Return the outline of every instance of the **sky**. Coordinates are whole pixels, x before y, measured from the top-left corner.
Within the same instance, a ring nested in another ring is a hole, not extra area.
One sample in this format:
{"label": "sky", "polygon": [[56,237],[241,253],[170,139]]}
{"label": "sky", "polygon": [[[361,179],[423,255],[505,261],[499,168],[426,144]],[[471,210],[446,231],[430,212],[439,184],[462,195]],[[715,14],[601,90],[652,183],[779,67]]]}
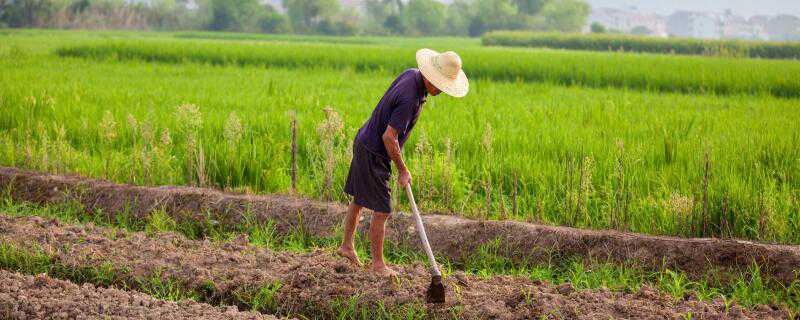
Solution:
{"label": "sky", "polygon": [[642,0],[638,1],[634,0],[586,0],[592,7],[600,7],[621,8],[628,9],[635,6],[640,12],[655,13],[663,15],[668,15],[678,10],[723,12],[726,9],[731,9],[734,13],[747,17],[761,14],[765,15],[790,14],[800,16],[800,0]]}

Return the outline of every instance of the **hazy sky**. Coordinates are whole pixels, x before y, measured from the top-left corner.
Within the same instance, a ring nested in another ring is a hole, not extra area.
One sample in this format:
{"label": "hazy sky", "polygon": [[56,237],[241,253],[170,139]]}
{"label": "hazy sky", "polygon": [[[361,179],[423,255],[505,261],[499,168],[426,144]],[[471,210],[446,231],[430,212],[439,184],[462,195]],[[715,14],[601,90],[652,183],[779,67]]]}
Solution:
{"label": "hazy sky", "polygon": [[800,16],[800,0],[642,0],[638,1],[634,0],[587,0],[588,3],[594,7],[628,8],[636,7],[643,12],[651,12],[666,15],[670,14],[677,10],[706,11],[722,12],[726,9],[731,9],[738,14],[747,17],[760,14],[772,15],[784,13]]}

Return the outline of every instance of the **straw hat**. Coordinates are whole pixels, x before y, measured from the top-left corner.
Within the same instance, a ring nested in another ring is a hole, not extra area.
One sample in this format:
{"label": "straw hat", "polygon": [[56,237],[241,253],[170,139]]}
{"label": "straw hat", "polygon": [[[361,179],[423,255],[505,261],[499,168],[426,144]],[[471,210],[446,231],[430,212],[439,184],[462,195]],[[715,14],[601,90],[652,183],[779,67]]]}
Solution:
{"label": "straw hat", "polygon": [[467,94],[469,87],[468,80],[461,68],[462,64],[460,57],[455,52],[449,51],[441,53],[425,48],[416,51],[416,58],[419,70],[428,81],[440,90],[451,96],[459,98]]}

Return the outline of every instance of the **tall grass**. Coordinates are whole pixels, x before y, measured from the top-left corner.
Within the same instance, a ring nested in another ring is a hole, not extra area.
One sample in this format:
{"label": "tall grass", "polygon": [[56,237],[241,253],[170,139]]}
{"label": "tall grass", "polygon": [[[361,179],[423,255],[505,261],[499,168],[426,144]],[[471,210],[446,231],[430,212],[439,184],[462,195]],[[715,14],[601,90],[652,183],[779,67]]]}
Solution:
{"label": "tall grass", "polygon": [[[607,228],[665,235],[731,237],[800,244],[800,111],[797,100],[745,95],[689,95],[568,87],[522,82],[499,82],[474,78],[471,95],[459,100],[442,96],[430,98],[404,153],[414,175],[422,208],[491,219],[514,219],[591,228]],[[21,52],[12,59],[0,59],[0,160],[0,164],[44,171],[76,173],[136,184],[194,184],[248,192],[291,192],[292,146],[289,109],[297,112],[297,194],[346,201],[342,188],[347,172],[352,138],[394,76],[387,70],[363,70],[329,67],[286,69],[273,66],[264,68],[194,63],[152,64],[134,60],[84,60]],[[341,136],[328,142],[324,124],[327,106],[341,118]],[[228,48],[211,46],[224,52]]]}
{"label": "tall grass", "polygon": [[800,42],[779,42],[732,40],[715,40],[680,38],[664,38],[637,36],[617,34],[593,34],[589,35],[579,34],[543,33],[520,31],[494,31],[485,34],[482,38],[482,44],[489,46],[539,47],[576,50],[607,51],[642,52],[653,53],[740,57],[747,57],[773,59],[800,59]]}
{"label": "tall grass", "polygon": [[[800,65],[790,61],[766,61],[762,60],[588,52],[563,52],[543,50],[484,48],[441,48],[458,50],[464,62],[464,69],[471,78],[488,80],[544,82],[562,85],[604,88],[611,87],[650,91],[729,94],[768,94],[781,97],[800,97]],[[80,57],[101,60],[125,61],[130,60],[171,63],[193,62],[202,64],[302,68],[332,68],[362,71],[379,71],[388,74],[395,74],[416,64],[414,57],[415,48],[402,47],[308,43],[244,43],[162,40],[134,41],[127,40],[98,43],[83,43],[59,48],[56,53],[63,57]]]}

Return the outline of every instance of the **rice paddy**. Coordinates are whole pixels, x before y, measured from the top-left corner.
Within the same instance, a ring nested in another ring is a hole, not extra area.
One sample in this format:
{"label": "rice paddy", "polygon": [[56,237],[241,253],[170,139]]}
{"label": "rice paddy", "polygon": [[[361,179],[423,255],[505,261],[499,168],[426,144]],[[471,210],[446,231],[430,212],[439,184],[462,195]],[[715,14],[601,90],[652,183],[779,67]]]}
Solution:
{"label": "rice paddy", "polygon": [[[447,46],[462,53],[467,73],[472,76],[472,92],[465,99],[431,98],[405,151],[423,208],[484,219],[512,219],[589,228],[623,230],[663,235],[731,237],[800,244],[800,140],[798,100],[793,99],[800,69],[794,62],[608,53],[480,48],[465,40],[465,50],[457,48],[458,39],[448,39]],[[347,172],[352,138],[396,73],[413,65],[413,47],[393,48],[383,44],[320,43],[316,40],[287,42],[184,39],[165,33],[6,31],[0,44],[0,108],[5,111],[0,120],[0,164],[45,171],[74,173],[137,184],[197,184],[247,192],[292,192],[291,163],[291,114],[297,116],[297,193],[311,197],[347,201],[341,189]],[[418,39],[419,47],[433,44],[432,39]],[[635,86],[614,79],[639,79]]]}
{"label": "rice paddy", "polygon": [[[0,166],[87,176],[138,185],[190,185],[249,193],[285,193],[328,201],[348,202],[343,190],[355,134],[397,73],[414,66],[413,53],[419,46],[460,52],[472,83],[467,98],[430,97],[404,153],[414,178],[415,194],[422,210],[483,220],[507,220],[673,236],[732,238],[800,245],[800,67],[792,61],[556,50],[484,48],[477,39],[289,36],[216,33],[178,33],[94,31],[0,30]],[[441,310],[426,309],[413,286],[429,280],[419,252],[394,243],[387,244],[387,259],[404,272],[393,284],[404,294],[405,303],[364,286],[377,280],[353,271],[350,278],[336,274],[348,271],[329,253],[337,247],[341,230],[322,235],[306,233],[301,226],[278,226],[274,221],[247,221],[228,225],[196,211],[197,219],[181,220],[176,212],[156,211],[144,216],[94,210],[77,203],[35,205],[12,198],[13,190],[0,190],[0,219],[6,228],[0,238],[1,269],[123,289],[136,288],[160,300],[194,300],[222,308],[231,305],[277,316],[355,319],[485,316],[485,296],[516,303],[517,319],[556,313],[567,319],[597,314],[641,315],[643,305],[671,305],[658,311],[687,318],[748,313],[752,317],[774,313],[792,319],[798,313],[798,282],[777,283],[755,263],[747,270],[709,272],[702,277],[675,269],[554,254],[548,263],[511,260],[499,240],[485,242],[460,261],[439,257],[457,303]],[[282,257],[268,264],[253,264],[252,257]],[[332,278],[332,284],[310,288],[303,284]],[[368,244],[359,237],[356,249],[366,258]],[[404,197],[394,196],[400,210],[406,210]],[[167,253],[142,248],[179,247]],[[51,247],[54,234],[67,242]],[[461,286],[458,275],[478,284]],[[184,258],[161,261],[168,253]],[[109,250],[99,261],[95,250]],[[184,272],[187,265],[203,272]]]}

